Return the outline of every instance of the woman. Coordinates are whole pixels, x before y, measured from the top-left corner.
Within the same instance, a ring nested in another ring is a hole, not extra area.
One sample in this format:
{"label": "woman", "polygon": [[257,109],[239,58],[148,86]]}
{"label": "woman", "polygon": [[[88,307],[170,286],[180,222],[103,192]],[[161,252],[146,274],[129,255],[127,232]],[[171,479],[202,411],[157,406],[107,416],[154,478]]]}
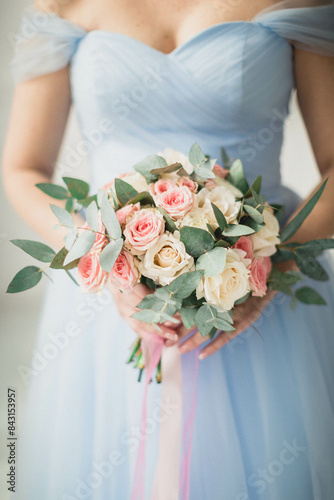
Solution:
{"label": "woman", "polygon": [[[333,198],[334,194],[334,58],[334,5],[317,2],[293,2],[204,0],[160,3],[151,1],[48,2],[40,0],[25,15],[13,69],[17,84],[3,162],[6,190],[15,208],[42,236],[60,248],[64,234],[51,230],[55,221],[48,208],[50,199],[33,187],[36,183],[50,181],[72,100],[87,144],[90,149],[91,185],[94,192],[114,176],[128,170],[140,159],[169,147],[187,153],[191,145],[197,141],[206,153],[217,158],[222,145],[232,158],[241,158],[250,181],[262,173],[263,191],[271,203],[285,203],[288,217],[300,209],[300,199],[280,184],[279,161],[284,117],[294,86],[322,177],[329,178],[324,195],[294,238],[297,242],[332,236],[334,232]],[[280,294],[250,301],[237,319],[233,337],[223,333],[202,348],[197,384],[197,403],[190,471],[190,500],[331,499],[334,489],[331,471],[334,459],[333,376],[333,282],[316,286],[329,304],[328,308],[303,307],[291,312],[288,301]],[[107,297],[83,297],[67,277],[56,275],[47,292],[35,353],[44,361],[43,368],[33,368],[21,442],[18,488],[20,499],[130,499],[138,442],[147,440],[146,498],[171,500],[188,496],[173,467],[164,470],[168,484],[158,490],[155,468],[164,451],[158,451],[159,427],[178,410],[178,404],[161,401],[161,387],[151,384],[149,390],[148,413],[151,425],[145,436],[139,428],[143,386],[137,383],[135,371],[124,364],[134,333],[140,334],[150,328],[130,318],[147,289],[142,285],[124,299],[116,293],[113,302]],[[181,352],[185,395],[195,348],[203,342],[198,333],[179,344],[188,333],[182,325],[174,330],[164,324],[162,334],[171,353]],[[264,342],[246,326],[259,318]],[[88,140],[97,131],[102,139],[95,148]],[[333,268],[326,257],[322,261],[333,281]],[[55,357],[46,357],[50,344],[58,346]],[[263,131],[270,128],[270,139]]]}

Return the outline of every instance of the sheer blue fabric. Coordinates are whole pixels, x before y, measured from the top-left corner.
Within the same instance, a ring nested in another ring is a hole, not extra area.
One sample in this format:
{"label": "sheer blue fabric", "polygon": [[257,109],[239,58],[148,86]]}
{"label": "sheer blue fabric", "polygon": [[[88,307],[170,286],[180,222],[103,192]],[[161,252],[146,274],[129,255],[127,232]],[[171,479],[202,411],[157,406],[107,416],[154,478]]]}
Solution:
{"label": "sheer blue fabric", "polygon": [[[334,56],[333,3],[327,6],[266,10],[251,21],[220,23],[201,32],[167,55],[125,35],[97,30],[89,33],[53,14],[48,15],[29,8],[23,19],[17,52],[12,65],[15,80],[19,82],[57,70],[69,64],[73,101],[89,155],[91,183],[93,191],[146,156],[170,147],[187,153],[194,142],[198,142],[207,154],[219,159],[221,146],[225,147],[231,158],[241,158],[250,182],[260,173],[263,178],[263,191],[270,201],[285,204],[289,215],[299,202],[298,197],[281,184],[279,159],[283,137],[283,127],[294,82],[293,69],[293,46]],[[191,466],[190,500],[328,500],[333,497],[334,431],[333,369],[334,337],[333,267],[326,256],[322,261],[330,276],[331,282],[311,284],[327,299],[328,307],[304,306],[300,304],[292,312],[287,298],[280,293],[265,310],[257,326],[263,339],[250,328],[211,357],[200,363],[197,408]],[[54,283],[48,287],[32,365],[26,374],[30,387],[20,441],[19,500],[129,499],[138,442],[142,391],[134,370],[124,363],[135,336],[119,315],[110,297],[83,296],[65,274],[53,273]],[[151,484],[156,462],[159,420],[155,416],[161,388],[151,383],[148,414],[151,418],[147,455],[147,484]],[[173,410],[172,403],[164,402],[161,411],[164,415]],[[189,370],[189,357],[183,356],[183,370]]]}

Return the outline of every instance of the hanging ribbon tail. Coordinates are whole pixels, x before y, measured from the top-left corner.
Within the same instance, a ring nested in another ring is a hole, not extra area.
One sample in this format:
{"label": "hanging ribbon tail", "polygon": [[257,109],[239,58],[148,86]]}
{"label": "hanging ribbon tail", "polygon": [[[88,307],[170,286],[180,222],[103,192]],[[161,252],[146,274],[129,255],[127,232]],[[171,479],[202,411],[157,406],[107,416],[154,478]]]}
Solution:
{"label": "hanging ribbon tail", "polygon": [[148,387],[160,360],[165,339],[153,333],[146,333],[142,338],[142,347],[145,365],[146,374],[144,392],[142,413],[141,432],[144,438],[140,441],[137,458],[134,476],[133,487],[131,496],[131,500],[145,500],[145,481],[146,459],[146,442],[145,435],[147,427],[147,399]]}

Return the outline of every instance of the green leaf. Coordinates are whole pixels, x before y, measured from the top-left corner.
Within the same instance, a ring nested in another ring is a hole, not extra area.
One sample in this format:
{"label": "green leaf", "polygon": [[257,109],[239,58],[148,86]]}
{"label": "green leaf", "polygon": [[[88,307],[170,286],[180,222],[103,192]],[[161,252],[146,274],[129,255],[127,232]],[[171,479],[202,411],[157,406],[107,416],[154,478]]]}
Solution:
{"label": "green leaf", "polygon": [[230,163],[230,159],[224,147],[221,147],[221,154],[222,164],[226,169],[229,168]]}
{"label": "green leaf", "polygon": [[136,307],[139,309],[153,309],[154,305],[160,307],[160,309],[163,307],[164,303],[162,300],[155,296],[155,294],[148,294]]}
{"label": "green leaf", "polygon": [[89,230],[84,230],[78,237],[70,251],[68,253],[64,261],[65,266],[69,264],[75,260],[80,258],[86,254],[90,250],[93,245],[95,241],[95,233]]}
{"label": "green leaf", "polygon": [[65,249],[69,251],[72,247],[77,237],[78,227],[76,226],[74,226],[70,232],[66,235],[65,240]]}
{"label": "green leaf", "polygon": [[324,251],[328,249],[333,249],[334,247],[334,239],[320,239],[316,240],[312,240],[300,245],[298,248],[298,251],[306,252],[310,254],[317,255],[321,254]]}
{"label": "green leaf", "polygon": [[302,287],[296,291],[295,297],[301,302],[305,304],[322,305],[327,305],[327,303],[324,299],[318,292],[313,289],[309,287]]}
{"label": "green leaf", "polygon": [[243,167],[241,162],[240,160],[236,160],[232,165],[230,169],[230,171],[227,177],[227,179],[231,184],[239,189],[242,193],[246,193],[248,191],[249,187],[249,186],[244,175]]}
{"label": "green leaf", "polygon": [[205,302],[205,298],[197,299],[195,290],[191,295],[183,300],[183,304],[181,304],[185,307],[199,307]]}
{"label": "green leaf", "polygon": [[101,204],[101,215],[103,223],[107,230],[110,237],[114,239],[119,239],[122,235],[122,231],[115,212],[111,205],[106,197],[103,196]]}
{"label": "green leaf", "polygon": [[211,179],[215,178],[216,176],[213,172],[213,168],[216,162],[216,160],[206,160],[197,167],[195,167],[195,172],[197,176],[204,180]]}
{"label": "green leaf", "polygon": [[243,225],[253,229],[254,232],[258,232],[265,227],[265,224],[259,224],[255,223],[252,219],[248,217],[249,218],[244,219],[242,222]]}
{"label": "green leaf", "polygon": [[253,192],[260,194],[262,181],[262,177],[260,174],[254,181],[247,192],[246,191],[245,197],[249,197],[253,196]]}
{"label": "green leaf", "polygon": [[68,188],[68,189],[73,197],[74,198],[80,201],[86,198],[87,198],[89,191],[89,184],[86,182],[82,180],[74,178],[67,177],[63,177],[63,179]]}
{"label": "green leaf", "polygon": [[64,200],[68,198],[68,193],[67,189],[62,186],[51,183],[39,183],[35,185],[37,186],[36,187],[49,196],[55,199],[60,200]]}
{"label": "green leaf", "polygon": [[75,285],[79,286],[78,282],[76,280],[69,271],[68,269],[65,269],[66,274],[68,275],[70,279],[74,282]]}
{"label": "green leaf", "polygon": [[15,245],[31,256],[40,261],[47,263],[51,262],[56,253],[53,249],[46,245],[42,243],[30,240],[15,239],[10,241]]}
{"label": "green leaf", "polygon": [[212,307],[208,304],[205,304],[199,308],[196,314],[196,325],[200,334],[204,337],[208,335],[214,326],[213,323],[217,315],[217,311]]}
{"label": "green leaf", "polygon": [[195,319],[198,308],[192,307],[182,307],[180,310],[182,321],[185,327],[189,329],[195,326]]}
{"label": "green leaf", "polygon": [[110,272],[112,269],[123,247],[123,239],[119,237],[119,239],[111,241],[104,247],[99,257],[99,259],[101,266],[106,272]]}
{"label": "green leaf", "polygon": [[9,285],[7,289],[7,293],[16,293],[24,291],[32,288],[38,284],[42,277],[42,272],[38,267],[34,266],[28,266],[19,271],[15,276]]}
{"label": "green leaf", "polygon": [[194,257],[198,257],[207,251],[211,250],[214,246],[214,240],[211,235],[208,231],[202,229],[185,226],[180,230],[180,239],[184,244],[188,253]]}
{"label": "green leaf", "polygon": [[65,206],[65,210],[69,212],[70,214],[73,211],[74,207],[74,201],[72,197],[68,197]]}
{"label": "green leaf", "polygon": [[241,298],[236,301],[235,301],[234,305],[237,306],[235,305],[240,305],[244,303],[251,296],[251,292],[249,292]]}
{"label": "green leaf", "polygon": [[298,267],[303,274],[315,280],[322,281],[327,281],[329,278],[328,274],[318,261],[311,254],[307,254],[303,252],[296,250],[295,253],[295,260]]}
{"label": "green leaf", "polygon": [[146,322],[149,323],[158,323],[160,319],[160,315],[157,311],[149,310],[145,309],[137,312],[131,316],[131,317],[140,321]]}
{"label": "green leaf", "polygon": [[220,240],[216,242],[214,246],[215,248],[217,247],[226,248],[230,248],[231,246],[227,241],[223,240]]}
{"label": "green leaf", "polygon": [[148,157],[133,166],[134,170],[138,172],[145,177],[148,183],[154,182],[158,179],[157,175],[151,173],[151,170],[162,168],[167,166],[167,163],[163,157],[157,155],[153,155]]}
{"label": "green leaf", "polygon": [[255,232],[252,228],[242,224],[231,224],[224,230],[223,235],[227,237],[239,237],[241,236],[253,234]]}
{"label": "green leaf", "polygon": [[72,227],[74,224],[74,220],[71,214],[66,210],[60,207],[51,204],[50,207],[52,211],[59,221],[61,225],[63,225],[67,227]]}
{"label": "green leaf", "polygon": [[182,167],[181,163],[174,163],[165,167],[159,168],[158,168],[151,170],[151,174],[158,175],[171,173],[179,171]]}
{"label": "green leaf", "polygon": [[244,210],[251,218],[256,224],[262,224],[264,221],[263,215],[256,209],[251,206],[247,205],[244,205]]}
{"label": "green leaf", "polygon": [[92,230],[97,231],[99,230],[98,209],[95,201],[94,201],[87,207],[86,212],[86,218],[88,225]]}
{"label": "green leaf", "polygon": [[211,203],[217,222],[221,230],[224,231],[228,226],[228,224],[224,215],[218,207],[213,203]]}
{"label": "green leaf", "polygon": [[182,274],[178,277],[172,281],[168,288],[173,295],[175,297],[179,299],[184,299],[190,296],[197,287],[203,275],[203,271],[193,271],[186,273]]}
{"label": "green leaf", "polygon": [[294,252],[291,250],[287,249],[283,247],[277,247],[277,251],[276,252],[271,258],[272,262],[277,263],[284,262],[290,260],[294,260],[295,258]]}
{"label": "green leaf", "polygon": [[166,224],[166,228],[169,232],[173,233],[178,229],[176,225],[169,215],[168,214],[163,208],[158,206],[157,208],[159,211],[163,216]]}
{"label": "green leaf", "polygon": [[226,261],[226,256],[227,254],[226,249],[217,247],[206,253],[205,253],[198,258],[196,265],[196,270],[204,270],[204,275],[207,277],[213,277],[221,274],[225,267]]}
{"label": "green leaf", "polygon": [[289,240],[296,232],[311,212],[321,196],[321,195],[324,190],[328,180],[327,178],[326,180],[315,194],[309,201],[300,211],[294,218],[293,220],[288,223],[281,233],[280,238],[282,242]]}
{"label": "green leaf", "polygon": [[123,206],[139,194],[137,190],[135,189],[129,184],[121,179],[116,178],[115,181],[115,187],[116,195],[121,205]]}
{"label": "green leaf", "polygon": [[80,200],[79,204],[83,206],[84,207],[88,207],[94,200],[98,205],[98,195],[94,195],[82,200]]}
{"label": "green leaf", "polygon": [[149,205],[154,207],[155,205],[154,199],[153,198],[149,192],[145,191],[140,193],[136,196],[127,202],[127,205],[131,204],[135,204],[138,202],[140,202],[141,206]]}
{"label": "green leaf", "polygon": [[70,270],[76,267],[77,267],[78,263],[79,263],[79,259],[76,260],[65,266],[64,265],[64,261],[68,253],[68,251],[64,246],[55,256],[52,261],[50,265],[50,268],[55,269],[63,269],[66,271]]}
{"label": "green leaf", "polygon": [[189,160],[191,164],[195,167],[197,167],[203,162],[207,159],[197,143],[195,143],[191,148],[189,154]]}

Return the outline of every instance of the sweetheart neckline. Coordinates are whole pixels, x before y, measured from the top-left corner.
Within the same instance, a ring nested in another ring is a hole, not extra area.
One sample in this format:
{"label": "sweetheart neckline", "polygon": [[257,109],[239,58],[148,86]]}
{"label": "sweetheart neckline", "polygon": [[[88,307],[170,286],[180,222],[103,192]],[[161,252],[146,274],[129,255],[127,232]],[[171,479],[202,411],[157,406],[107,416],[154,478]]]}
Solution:
{"label": "sweetheart neckline", "polygon": [[[89,36],[93,34],[101,34],[109,36],[119,36],[130,41],[132,41],[137,44],[143,46],[152,51],[168,58],[173,56],[212,31],[216,29],[220,29],[224,26],[235,25],[245,25],[266,27],[259,22],[258,19],[279,11],[284,9],[273,10],[270,8],[266,8],[259,12],[250,20],[245,20],[225,21],[215,24],[203,29],[176,47],[170,52],[166,53],[136,38],[126,34],[109,30],[97,29],[88,31],[77,24],[55,13],[48,13],[44,12],[45,14],[55,18],[65,23],[82,32],[82,36]],[[36,12],[42,12],[33,5],[30,7]],[[289,10],[297,10],[293,8]]]}

